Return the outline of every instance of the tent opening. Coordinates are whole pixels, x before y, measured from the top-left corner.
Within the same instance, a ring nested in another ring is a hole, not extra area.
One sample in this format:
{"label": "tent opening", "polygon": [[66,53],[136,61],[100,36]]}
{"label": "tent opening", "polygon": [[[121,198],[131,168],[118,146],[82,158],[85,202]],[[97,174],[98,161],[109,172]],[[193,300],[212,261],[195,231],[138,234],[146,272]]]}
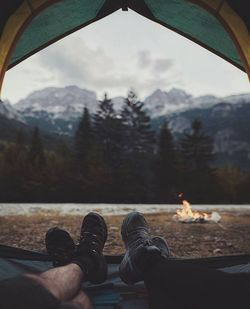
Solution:
{"label": "tent opening", "polygon": [[[170,240],[173,247],[179,242],[185,244],[173,253],[177,256],[190,256],[194,257],[240,253],[247,252],[247,242],[243,238],[241,244],[237,239],[232,242],[232,235],[238,235],[238,223],[242,229],[242,233],[247,234],[248,209],[243,207],[243,212],[239,219],[235,213],[227,213],[228,207],[219,210],[222,220],[219,224],[204,225],[200,222],[196,225],[184,225],[174,221],[172,217],[181,202],[178,198],[178,193],[183,192],[192,205],[203,211],[204,204],[241,204],[248,201],[248,167],[247,150],[231,152],[232,144],[227,143],[228,154],[224,154],[225,150],[224,139],[231,140],[233,136],[224,129],[232,123],[230,111],[231,105],[235,97],[220,99],[214,97],[198,98],[207,100],[205,110],[192,101],[198,102],[190,94],[177,88],[167,91],[155,89],[154,96],[145,100],[140,99],[135,91],[131,90],[123,97],[113,99],[109,94],[101,95],[99,103],[92,91],[85,91],[75,86],[70,86],[63,89],[50,88],[44,99],[45,107],[50,96],[54,99],[76,100],[65,109],[60,111],[61,115],[59,119],[38,109],[39,92],[35,93],[29,107],[26,102],[21,102],[21,110],[25,111],[26,118],[33,127],[31,131],[24,125],[13,129],[9,145],[2,143],[2,201],[6,203],[13,202],[14,195],[17,203],[32,202],[96,203],[97,205],[85,205],[84,211],[92,209],[103,211],[100,203],[110,203],[111,206],[106,205],[106,215],[117,213],[120,217],[111,216],[110,220],[111,236],[116,240],[107,245],[107,253],[122,253],[119,237],[119,228],[122,216],[135,207],[148,214],[149,220],[157,233],[171,239],[173,233],[180,233],[178,238]],[[21,233],[16,231],[15,216],[8,216],[8,224],[11,228],[7,235],[13,235],[12,244],[32,231],[32,237],[42,228],[45,233],[46,223],[59,224],[59,221],[77,237],[77,227],[80,223],[82,207],[76,205],[70,210],[76,223],[75,227],[71,227],[72,217],[57,217],[57,205],[39,206],[41,205],[19,206],[13,210],[18,216],[24,211],[34,212],[32,228],[28,224],[28,218],[21,216]],[[172,62],[167,58],[151,59],[150,53],[141,51],[137,60],[142,71],[150,62],[155,75],[171,68]],[[37,17],[23,33],[12,57],[14,66],[23,56],[17,52],[32,47],[24,37],[36,26],[38,30],[48,13],[50,7]],[[31,237],[23,245],[28,249],[39,249],[42,245],[41,234],[33,243]],[[77,120],[67,122],[63,116],[66,112],[76,112],[73,108],[74,104],[80,108]],[[53,138],[43,133],[44,128],[47,134],[52,125],[58,130]],[[196,240],[199,245],[190,248],[187,235]],[[83,95],[89,98],[88,106],[79,105]],[[200,18],[205,24],[210,21],[205,10]],[[171,26],[172,28],[177,21],[173,19],[176,7],[172,7]],[[53,14],[57,14],[63,7],[55,5]],[[74,36],[72,46],[81,43],[78,38]],[[163,108],[171,104],[173,109],[170,113]],[[229,42],[229,36],[226,36],[222,48]],[[248,100],[247,96],[239,96],[239,101]],[[193,107],[189,111],[183,107],[189,104]],[[241,134],[243,128],[236,128],[237,134]],[[178,104],[180,109],[177,113],[174,109]],[[90,60],[91,50],[86,54]],[[40,129],[34,128],[38,123],[38,117]],[[218,155],[214,153],[215,142]],[[231,51],[236,53],[236,49],[231,46]],[[64,47],[58,42],[59,50]],[[29,131],[25,141],[25,131]],[[55,53],[60,62],[59,53]],[[239,141],[245,144],[247,139]],[[61,130],[67,133],[64,137]],[[47,112],[51,106],[47,105]],[[49,207],[52,211],[46,212]],[[33,43],[37,42],[35,37]]]}

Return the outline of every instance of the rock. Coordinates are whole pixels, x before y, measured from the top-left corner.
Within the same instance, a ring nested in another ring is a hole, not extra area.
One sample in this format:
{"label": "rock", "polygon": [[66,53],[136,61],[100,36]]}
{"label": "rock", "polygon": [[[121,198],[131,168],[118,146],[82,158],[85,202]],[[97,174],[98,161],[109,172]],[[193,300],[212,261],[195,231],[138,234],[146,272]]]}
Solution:
{"label": "rock", "polygon": [[207,235],[208,236],[204,236],[204,240],[206,241],[211,240],[211,236]]}
{"label": "rock", "polygon": [[221,216],[216,212],[212,212],[210,220],[213,222],[217,223],[221,220]]}
{"label": "rock", "polygon": [[112,226],[108,229],[115,231],[119,229],[118,227]]}
{"label": "rock", "polygon": [[60,222],[56,220],[52,220],[51,223],[53,225],[58,225],[59,223]]}
{"label": "rock", "polygon": [[220,242],[224,240],[221,238],[221,237],[215,236],[214,239],[215,242]]}
{"label": "rock", "polygon": [[213,250],[213,254],[221,254],[222,252],[223,251],[219,248]]}

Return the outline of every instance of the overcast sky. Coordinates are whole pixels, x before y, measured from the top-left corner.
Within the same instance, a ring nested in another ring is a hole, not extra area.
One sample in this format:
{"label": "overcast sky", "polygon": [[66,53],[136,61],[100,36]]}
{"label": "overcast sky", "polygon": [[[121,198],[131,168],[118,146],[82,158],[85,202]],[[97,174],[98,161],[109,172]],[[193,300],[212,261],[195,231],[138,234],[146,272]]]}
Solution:
{"label": "overcast sky", "polygon": [[13,104],[33,91],[50,86],[59,86],[76,85],[82,88],[96,91],[100,98],[106,90],[110,96],[125,96],[130,88],[134,88],[142,99],[158,88],[166,91],[174,87],[181,88],[194,95],[212,94],[220,96],[250,92],[249,82],[247,75],[227,62],[196,44],[169,30],[131,11],[127,12],[119,11],[71,35],[31,57],[7,72],[4,82],[2,93],[2,99],[9,99]]}

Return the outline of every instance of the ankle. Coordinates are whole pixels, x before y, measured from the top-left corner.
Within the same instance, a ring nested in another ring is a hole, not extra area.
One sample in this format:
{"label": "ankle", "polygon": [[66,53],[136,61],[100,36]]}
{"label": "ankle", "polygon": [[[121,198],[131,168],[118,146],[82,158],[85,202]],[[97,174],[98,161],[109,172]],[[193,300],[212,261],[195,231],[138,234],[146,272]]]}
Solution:
{"label": "ankle", "polygon": [[84,276],[88,277],[91,272],[93,271],[95,266],[94,263],[93,259],[89,256],[87,255],[83,255],[81,256],[77,256],[73,258],[71,263],[77,265],[81,270]]}

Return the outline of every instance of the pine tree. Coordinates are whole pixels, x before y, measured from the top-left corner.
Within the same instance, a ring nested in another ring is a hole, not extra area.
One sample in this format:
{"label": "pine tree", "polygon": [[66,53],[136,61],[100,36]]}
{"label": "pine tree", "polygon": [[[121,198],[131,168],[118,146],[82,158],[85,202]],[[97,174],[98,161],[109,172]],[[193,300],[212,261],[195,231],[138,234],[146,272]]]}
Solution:
{"label": "pine tree", "polygon": [[1,192],[0,196],[3,200],[10,201],[23,201],[25,193],[25,188],[29,174],[29,171],[27,167],[27,150],[24,144],[24,136],[20,130],[17,134],[15,143],[10,143],[4,150],[2,158],[0,174],[0,186]]}
{"label": "pine tree", "polygon": [[157,166],[156,174],[157,178],[156,184],[157,184],[156,192],[160,202],[172,202],[175,198],[177,187],[178,170],[177,166],[178,156],[174,141],[171,132],[168,127],[166,121],[162,126],[159,135],[158,141]]}
{"label": "pine tree", "polygon": [[46,165],[46,160],[42,143],[40,135],[40,132],[38,127],[35,127],[31,140],[30,148],[29,153],[29,159],[31,163],[33,166],[42,167]]}
{"label": "pine tree", "polygon": [[107,94],[105,94],[104,99],[100,102],[99,107],[94,117],[94,127],[95,137],[96,143],[95,156],[99,158],[98,161],[103,166],[95,166],[100,171],[105,171],[106,177],[109,181],[109,186],[106,191],[106,201],[113,201],[119,193],[119,189],[118,189],[120,181],[119,181],[122,151],[122,142],[123,138],[122,131],[122,123],[120,118],[115,111],[111,99],[108,98]]}
{"label": "pine tree", "polygon": [[198,120],[194,120],[192,124],[192,130],[191,134],[187,134],[182,138],[180,142],[181,152],[183,163],[184,168],[183,173],[183,188],[189,192],[185,192],[191,197],[194,202],[208,202],[210,197],[209,193],[214,189],[213,187],[214,179],[213,170],[211,166],[215,158],[213,151],[213,142],[212,138],[204,134],[202,130],[202,123]]}
{"label": "pine tree", "polygon": [[151,121],[149,117],[144,109],[144,103],[139,101],[138,100],[136,94],[131,90],[128,95],[128,96],[125,100],[125,105],[122,111],[121,115],[123,124],[126,129],[126,140],[125,140],[127,147],[126,147],[128,152],[139,153],[152,153],[154,146],[154,133],[151,129]]}
{"label": "pine tree", "polygon": [[213,146],[213,142],[212,138],[204,134],[202,130],[202,123],[198,120],[194,120],[192,123],[192,134],[185,134],[180,143],[183,157],[185,162],[187,163],[187,169],[194,171],[203,171],[210,168],[210,164],[214,161]]}
{"label": "pine tree", "polygon": [[25,137],[22,129],[20,129],[17,134],[16,139],[16,144],[22,148],[25,144]]}
{"label": "pine tree", "polygon": [[112,101],[108,97],[105,92],[104,100],[100,101],[99,108],[97,112],[94,117],[94,121],[95,129],[96,139],[101,150],[103,154],[103,157],[107,164],[114,167],[117,162],[121,149],[121,121],[114,109]]}
{"label": "pine tree", "polygon": [[95,116],[95,123],[97,126],[99,122],[101,123],[106,120],[108,119],[112,119],[116,118],[116,114],[113,105],[112,100],[108,98],[108,97],[107,93],[104,94],[104,98],[103,100],[99,102],[99,107]]}
{"label": "pine tree", "polygon": [[87,158],[93,144],[93,131],[91,122],[91,118],[88,110],[85,106],[84,110],[82,118],[81,118],[77,129],[75,135],[75,150],[77,159],[82,161],[82,162],[86,161]]}
{"label": "pine tree", "polygon": [[151,121],[144,108],[144,103],[138,100],[136,94],[132,91],[130,91],[124,103],[125,103],[121,113],[121,117],[124,129],[125,135],[124,139],[123,156],[125,164],[124,167],[124,190],[127,196],[129,202],[147,202],[151,200],[152,184],[152,159],[155,146],[154,133],[151,129]]}

